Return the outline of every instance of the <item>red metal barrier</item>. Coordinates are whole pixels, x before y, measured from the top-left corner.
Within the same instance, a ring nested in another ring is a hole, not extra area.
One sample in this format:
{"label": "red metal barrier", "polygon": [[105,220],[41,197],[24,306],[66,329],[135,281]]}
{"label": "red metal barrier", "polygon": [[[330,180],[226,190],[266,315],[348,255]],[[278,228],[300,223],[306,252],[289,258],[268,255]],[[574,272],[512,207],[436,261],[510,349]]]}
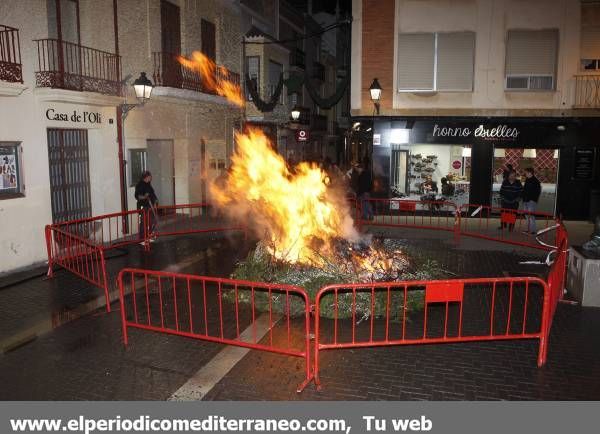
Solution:
{"label": "red metal barrier", "polygon": [[110,312],[110,301],[108,287],[108,282],[103,248],[94,244],[88,240],[53,226],[48,225],[46,228],[46,240],[49,262],[49,267],[48,274],[51,278],[53,271],[53,265],[56,264],[70,271],[81,278],[104,290],[106,301],[107,311]]}
{"label": "red metal barrier", "polygon": [[190,204],[165,206],[160,206],[155,209],[156,213],[156,218],[152,210],[147,210],[149,224],[151,235],[158,236],[178,235],[185,234],[209,232],[234,231],[243,231],[246,236],[246,231],[243,226],[234,224],[226,220],[224,216],[218,211],[212,210],[212,205],[205,203]]}
{"label": "red metal barrier", "polygon": [[147,237],[144,221],[147,217],[142,210],[132,210],[127,212],[121,212],[108,214],[82,219],[63,222],[52,225],[53,227],[85,239],[97,246],[106,250],[121,247],[125,245],[143,242]]}
{"label": "red metal barrier", "polygon": [[[536,237],[522,232],[528,230],[528,218],[535,218],[538,232],[547,229],[556,224],[556,218],[551,214],[535,212],[535,213],[522,210],[507,209],[471,204],[465,204],[460,209],[459,229],[461,235],[483,238],[521,246],[530,247],[538,249],[549,250],[549,248],[537,242]],[[554,246],[556,246],[555,231],[547,231],[539,239],[545,243]]]}
{"label": "red metal barrier", "polygon": [[315,302],[315,382],[319,388],[320,352],[324,350],[399,345],[483,341],[515,339],[539,339],[538,366],[545,364],[550,318],[550,293],[547,283],[537,278],[527,277],[523,278],[507,278],[465,279],[455,280],[332,285],[322,288],[317,294]]}
{"label": "red metal barrier", "polygon": [[[444,200],[434,201],[418,201],[398,199],[387,199],[371,198],[369,199],[357,199],[357,218],[359,227],[367,225],[389,227],[406,227],[442,230],[457,232],[458,207],[453,203]],[[368,219],[371,213],[373,219]]]}
{"label": "red metal barrier", "polygon": [[[312,379],[313,375],[310,360],[310,305],[307,293],[301,288],[288,285],[271,284],[157,271],[125,268],[119,273],[118,282],[120,293],[121,312],[124,343],[128,344],[128,328],[135,328],[276,353],[305,359],[305,378],[298,388],[300,392]],[[291,328],[302,325],[304,335],[302,339],[295,339]],[[257,327],[260,323],[267,329],[264,338],[259,337]]]}

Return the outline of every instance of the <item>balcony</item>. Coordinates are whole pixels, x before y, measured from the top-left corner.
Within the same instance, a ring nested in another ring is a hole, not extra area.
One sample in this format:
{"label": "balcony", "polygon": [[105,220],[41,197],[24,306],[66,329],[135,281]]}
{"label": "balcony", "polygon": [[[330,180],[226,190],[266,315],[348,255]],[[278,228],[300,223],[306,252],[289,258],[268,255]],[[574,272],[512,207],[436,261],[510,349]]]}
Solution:
{"label": "balcony", "polygon": [[575,75],[575,99],[574,108],[579,109],[600,109],[600,74],[581,74],[579,75]]}
{"label": "balcony", "polygon": [[33,40],[37,42],[38,62],[38,69],[35,73],[37,87],[46,88],[52,88],[99,93],[107,95],[119,96],[123,95],[123,87],[121,83],[121,60],[119,55],[65,41],[54,39]]}
{"label": "balcony", "polygon": [[326,132],[327,130],[327,117],[326,115],[314,114],[312,117],[312,128],[310,128],[314,131]]}
{"label": "balcony", "polygon": [[325,81],[325,69],[324,65],[319,62],[313,62],[312,67],[312,69],[311,78],[316,79],[322,82]]}
{"label": "balcony", "polygon": [[[216,90],[207,85],[207,81],[199,71],[190,69],[183,66],[178,60],[179,54],[160,52],[153,52],[153,62],[154,68],[153,75],[154,83],[158,86],[195,91],[212,95],[216,95]],[[215,69],[215,79],[217,83],[226,80],[240,86],[240,75],[220,66]]]}
{"label": "balcony", "polygon": [[290,51],[290,59],[289,61],[290,67],[294,68],[304,69],[305,67],[305,52],[297,48],[295,48]]}
{"label": "balcony", "polygon": [[4,25],[0,25],[0,80],[13,83],[23,83],[19,33],[18,29],[10,27]]}

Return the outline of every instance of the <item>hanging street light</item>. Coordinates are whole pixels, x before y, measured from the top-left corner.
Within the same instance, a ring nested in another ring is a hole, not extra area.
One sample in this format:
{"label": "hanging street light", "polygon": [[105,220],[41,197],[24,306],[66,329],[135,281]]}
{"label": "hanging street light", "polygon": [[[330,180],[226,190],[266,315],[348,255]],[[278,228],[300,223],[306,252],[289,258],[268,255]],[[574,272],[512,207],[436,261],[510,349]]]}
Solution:
{"label": "hanging street light", "polygon": [[377,115],[379,115],[380,111],[380,101],[382,92],[382,88],[380,84],[379,83],[377,78],[374,78],[372,83],[369,88],[371,100],[373,101],[376,111]]}
{"label": "hanging street light", "polygon": [[291,119],[295,122],[297,122],[299,120],[301,112],[299,107],[296,105],[295,105],[292,110],[291,113]]}
{"label": "hanging street light", "polygon": [[[125,141],[125,120],[129,112],[136,107],[144,105],[150,98],[154,87],[152,83],[147,77],[145,72],[141,72],[139,77],[134,81],[133,86],[136,97],[139,102],[138,104],[128,104],[126,98],[125,92],[125,102],[121,104],[117,107],[117,129],[118,151],[121,204],[121,208],[124,213],[128,211],[126,172],[126,162],[124,157]],[[128,219],[124,216],[122,220],[123,233],[129,233],[129,224]],[[122,82],[123,85],[127,84],[131,76],[127,76]]]}
{"label": "hanging street light", "polygon": [[140,104],[144,104],[148,99],[149,101],[154,86],[153,86],[152,82],[148,79],[145,72],[141,72],[140,76],[134,81],[133,86],[136,94],[136,98],[140,101]]}

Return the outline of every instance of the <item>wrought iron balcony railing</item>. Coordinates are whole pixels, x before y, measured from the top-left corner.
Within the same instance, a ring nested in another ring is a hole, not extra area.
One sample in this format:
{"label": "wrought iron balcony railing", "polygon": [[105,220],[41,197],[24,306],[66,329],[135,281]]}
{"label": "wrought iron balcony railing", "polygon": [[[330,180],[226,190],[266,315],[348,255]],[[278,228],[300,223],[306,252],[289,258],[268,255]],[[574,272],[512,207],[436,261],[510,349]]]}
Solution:
{"label": "wrought iron balcony railing", "polygon": [[581,74],[575,76],[575,99],[574,108],[585,108],[600,109],[600,74]]}
{"label": "wrought iron balcony railing", "polygon": [[123,92],[123,87],[121,83],[121,60],[119,55],[69,42],[56,39],[36,39],[38,54],[38,69],[35,73],[37,87],[48,87],[79,91],[95,92],[110,95],[120,96]]}
{"label": "wrought iron balcony railing", "polygon": [[0,25],[0,80],[10,82],[18,82],[23,83],[23,82],[20,47],[19,30],[5,25]]}
{"label": "wrought iron balcony railing", "polygon": [[[153,77],[155,84],[159,86],[190,90],[210,94],[216,94],[216,90],[207,85],[208,81],[203,77],[199,71],[190,69],[183,66],[178,60],[179,54],[163,52],[153,52],[153,62],[154,66]],[[215,79],[217,83],[222,80],[226,80],[238,85],[240,84],[240,75],[220,66],[215,69]]]}

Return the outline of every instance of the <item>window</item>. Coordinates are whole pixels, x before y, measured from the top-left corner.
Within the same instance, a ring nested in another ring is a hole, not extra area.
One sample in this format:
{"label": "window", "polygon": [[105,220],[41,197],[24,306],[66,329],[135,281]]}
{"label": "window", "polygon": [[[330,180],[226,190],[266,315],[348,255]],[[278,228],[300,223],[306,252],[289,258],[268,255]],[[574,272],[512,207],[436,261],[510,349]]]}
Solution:
{"label": "window", "polygon": [[147,149],[130,149],[130,185],[135,186],[140,179],[143,172],[147,170]]}
{"label": "window", "polygon": [[600,71],[600,59],[581,59],[581,70],[584,71]]}
{"label": "window", "polygon": [[581,34],[580,45],[581,67],[581,71],[600,71],[600,4],[593,3],[585,4],[581,4]]}
{"label": "window", "polygon": [[[250,56],[246,58],[246,70],[250,80],[253,80],[258,91],[260,93],[260,56]],[[247,87],[246,92],[247,100],[251,102],[251,96]]]}
{"label": "window", "polygon": [[216,56],[216,36],[215,24],[206,20],[202,19],[201,22],[201,49],[202,53],[215,62]]}
{"label": "window", "polygon": [[0,199],[6,199],[24,196],[24,186],[22,177],[21,160],[21,144],[13,142],[0,142]]}
{"label": "window", "polygon": [[558,42],[558,30],[509,30],[507,35],[506,52],[506,78],[505,89],[512,90],[546,91],[555,89],[555,75],[557,62]]}
{"label": "window", "polygon": [[[283,72],[283,65],[279,63],[273,61],[269,61],[268,82],[267,92],[267,96],[269,100],[277,88],[281,75]],[[282,88],[279,99],[278,103],[280,104],[284,103],[283,97],[285,92]]]}
{"label": "window", "polygon": [[452,33],[422,33],[414,34],[408,33],[399,35],[398,50],[398,90],[406,92],[415,91],[465,91],[469,92],[473,90],[474,68],[475,34],[471,32],[454,32]]}

